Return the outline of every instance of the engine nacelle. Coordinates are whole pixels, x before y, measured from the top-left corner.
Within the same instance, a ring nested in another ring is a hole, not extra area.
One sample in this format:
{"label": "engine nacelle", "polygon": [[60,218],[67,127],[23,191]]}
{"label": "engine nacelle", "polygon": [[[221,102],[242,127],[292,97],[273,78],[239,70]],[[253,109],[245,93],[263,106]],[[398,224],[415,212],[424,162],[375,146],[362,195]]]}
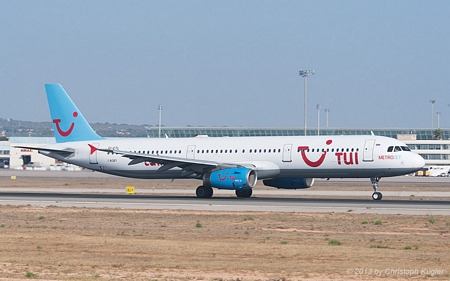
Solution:
{"label": "engine nacelle", "polygon": [[203,185],[208,186],[215,187],[221,189],[225,189],[234,190],[239,189],[252,188],[256,185],[257,179],[257,175],[256,171],[248,168],[230,168],[228,169],[218,170],[205,174],[203,178]]}
{"label": "engine nacelle", "polygon": [[301,189],[310,188],[314,183],[314,178],[274,178],[276,179],[264,180],[263,181],[264,185],[278,188],[287,189]]}

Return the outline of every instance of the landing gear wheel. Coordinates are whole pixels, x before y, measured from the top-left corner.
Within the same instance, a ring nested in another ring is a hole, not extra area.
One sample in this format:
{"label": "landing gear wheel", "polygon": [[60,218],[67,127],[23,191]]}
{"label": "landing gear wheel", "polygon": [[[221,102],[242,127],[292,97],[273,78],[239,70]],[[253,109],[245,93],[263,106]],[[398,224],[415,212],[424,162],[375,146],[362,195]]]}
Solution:
{"label": "landing gear wheel", "polygon": [[251,197],[252,193],[252,189],[250,188],[246,188],[248,189],[237,189],[235,192],[237,197],[242,197],[247,198]]}
{"label": "landing gear wheel", "polygon": [[372,199],[375,200],[381,200],[382,198],[382,194],[379,192],[374,192],[372,195]]}
{"label": "landing gear wheel", "polygon": [[379,191],[378,193],[378,186],[380,178],[381,177],[373,177],[375,178],[371,178],[371,182],[374,190],[374,193],[372,195],[372,199],[375,200],[380,200],[382,199],[382,195]]}
{"label": "landing gear wheel", "polygon": [[202,198],[208,198],[212,197],[213,193],[213,189],[210,187],[200,186],[196,189],[196,193],[197,197]]}

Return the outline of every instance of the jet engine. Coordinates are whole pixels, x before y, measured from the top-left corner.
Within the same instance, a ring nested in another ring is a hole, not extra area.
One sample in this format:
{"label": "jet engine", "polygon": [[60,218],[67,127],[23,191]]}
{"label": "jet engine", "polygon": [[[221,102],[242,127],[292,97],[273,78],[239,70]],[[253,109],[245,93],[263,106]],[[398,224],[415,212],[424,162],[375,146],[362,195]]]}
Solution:
{"label": "jet engine", "polygon": [[257,175],[256,171],[248,168],[230,168],[226,169],[218,170],[205,174],[203,178],[203,185],[206,186],[215,187],[221,189],[225,189],[234,190],[241,189],[252,188],[256,185],[257,179]]}
{"label": "jet engine", "polygon": [[267,180],[263,180],[264,185],[283,189],[301,189],[310,188],[314,183],[314,178],[275,178],[273,179]]}

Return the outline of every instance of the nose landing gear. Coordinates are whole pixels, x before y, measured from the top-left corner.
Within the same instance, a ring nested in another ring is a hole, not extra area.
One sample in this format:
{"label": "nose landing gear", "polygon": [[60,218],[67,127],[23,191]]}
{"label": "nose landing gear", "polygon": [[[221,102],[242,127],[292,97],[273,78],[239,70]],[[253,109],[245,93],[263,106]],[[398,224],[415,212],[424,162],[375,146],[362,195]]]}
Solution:
{"label": "nose landing gear", "polygon": [[373,186],[374,192],[372,195],[372,199],[375,200],[381,200],[382,198],[382,193],[380,192],[378,192],[378,185],[380,178],[381,177],[374,177],[376,178],[371,178],[372,188]]}

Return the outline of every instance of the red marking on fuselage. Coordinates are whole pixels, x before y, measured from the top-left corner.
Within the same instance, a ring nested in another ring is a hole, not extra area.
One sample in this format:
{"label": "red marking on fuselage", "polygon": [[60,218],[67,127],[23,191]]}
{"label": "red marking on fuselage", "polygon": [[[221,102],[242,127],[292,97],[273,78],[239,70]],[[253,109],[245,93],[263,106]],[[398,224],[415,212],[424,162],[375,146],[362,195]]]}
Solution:
{"label": "red marking on fuselage", "polygon": [[340,165],[342,164],[342,158],[345,165],[353,165],[353,164],[357,165],[359,164],[358,157],[358,152],[336,152],[335,155],[337,158],[337,164]]}
{"label": "red marking on fuselage", "polygon": [[90,153],[91,155],[98,150],[98,148],[90,144],[87,145],[90,147]]}
{"label": "red marking on fuselage", "polygon": [[144,161],[144,165],[147,166],[162,166],[162,164],[154,163],[155,162]]}
{"label": "red marking on fuselage", "polygon": [[[73,130],[75,124],[72,122],[68,130],[67,131],[63,131],[60,127],[59,123],[61,122],[61,119],[54,119],[53,122],[54,123],[56,128],[58,132],[61,136],[66,137],[70,135]],[[77,117],[78,115],[78,113],[77,112],[73,112],[73,117]]]}
{"label": "red marking on fuselage", "polygon": [[[309,146],[298,146],[298,152],[302,152],[301,153],[302,158],[307,165],[311,167],[316,167],[320,166],[323,162],[325,158],[327,153],[326,150],[323,150],[321,155],[319,159],[316,161],[312,161],[306,156],[306,152],[309,148]],[[332,140],[328,140],[327,139],[326,144],[329,145],[332,143]]]}

